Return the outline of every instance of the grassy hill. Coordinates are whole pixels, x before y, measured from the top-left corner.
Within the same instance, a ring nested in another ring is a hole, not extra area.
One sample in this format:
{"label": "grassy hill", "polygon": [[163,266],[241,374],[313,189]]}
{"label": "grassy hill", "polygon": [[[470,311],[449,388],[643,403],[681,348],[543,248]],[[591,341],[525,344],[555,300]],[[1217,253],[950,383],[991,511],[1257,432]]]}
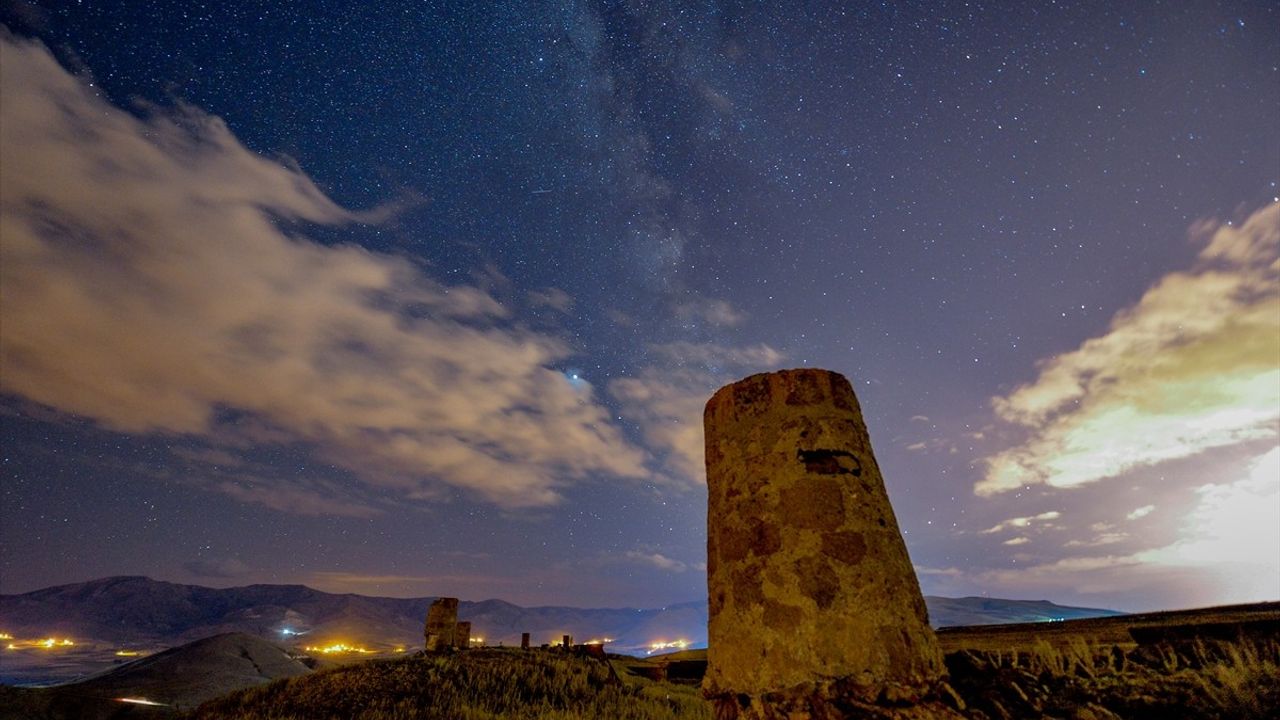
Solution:
{"label": "grassy hill", "polygon": [[711,720],[711,711],[696,688],[617,675],[609,662],[548,651],[521,651],[513,649],[490,649],[445,656],[416,655],[392,660],[375,660],[324,671],[238,692],[199,707],[193,720],[306,718],[310,720],[573,720]]}
{"label": "grassy hill", "polygon": [[[278,647],[259,638],[241,633],[228,633],[207,638],[135,661],[78,682],[49,688],[25,689],[0,687],[0,720],[73,719],[145,717],[168,716],[236,690],[309,673],[311,669]],[[120,702],[119,698],[143,698],[157,704],[148,706]]]}

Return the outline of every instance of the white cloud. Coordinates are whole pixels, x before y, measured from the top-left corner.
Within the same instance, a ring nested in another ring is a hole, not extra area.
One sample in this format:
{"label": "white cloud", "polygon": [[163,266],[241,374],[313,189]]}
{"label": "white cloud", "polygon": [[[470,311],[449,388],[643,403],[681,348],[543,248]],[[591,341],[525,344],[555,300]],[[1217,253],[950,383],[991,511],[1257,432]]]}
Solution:
{"label": "white cloud", "polygon": [[1155,505],[1147,505],[1134,509],[1125,516],[1129,520],[1134,520],[1142,518],[1148,515],[1155,509]]}
{"label": "white cloud", "polygon": [[716,389],[755,368],[773,368],[786,359],[781,353],[765,344],[741,347],[680,341],[649,347],[656,364],[629,378],[619,378],[608,384],[609,394],[617,400],[623,416],[639,425],[647,446],[653,450],[668,473],[686,482],[703,483],[707,474],[704,457],[703,408]]}
{"label": "white cloud", "polygon": [[702,414],[705,403],[715,389],[714,381],[702,374],[688,371],[647,369],[637,377],[617,379],[609,383],[609,392],[619,403],[624,415],[640,425],[646,444],[661,455],[663,463],[671,473],[688,481],[700,483],[705,481],[704,438],[702,423]]}
{"label": "white cloud", "polygon": [[626,558],[634,562],[652,566],[658,569],[670,572],[684,572],[693,567],[689,564],[666,556],[660,553],[649,553],[638,551],[627,551]]}
{"label": "white cloud", "polygon": [[[67,72],[39,44],[3,38],[0,68],[0,164],[5,170],[0,192],[0,276],[4,291],[0,389],[124,432],[196,435],[215,445],[227,430],[218,419],[230,412],[261,431],[258,442],[305,443],[379,492],[407,499],[440,497],[451,487],[508,507],[553,504],[568,483],[601,476],[645,477],[645,453],[625,441],[587,383],[570,383],[556,368],[570,352],[560,339],[520,327],[493,297],[476,287],[440,285],[407,260],[348,245],[328,246],[309,241],[291,222],[337,225],[378,216],[348,212],[325,197],[305,174],[247,151],[221,121],[188,107],[139,119],[108,104]],[[222,490],[241,499],[299,512],[346,512],[304,485],[230,481]],[[564,304],[553,292],[544,301]]]}
{"label": "white cloud", "polygon": [[649,348],[657,364],[643,370],[634,377],[616,379],[607,385],[609,392],[618,402],[623,415],[639,425],[648,447],[659,455],[661,463],[669,473],[688,482],[703,483],[705,479],[703,412],[706,402],[719,387],[737,378],[725,372],[746,373],[748,368],[774,368],[785,358],[781,353],[764,344],[742,348],[709,343],[676,342]]}
{"label": "white cloud", "polygon": [[1001,544],[1008,546],[1014,546],[1026,544],[1030,542],[1029,538],[1023,536],[1019,536],[1005,541]]}
{"label": "white cloud", "polygon": [[1058,511],[1047,511],[1034,516],[1016,517],[1003,521],[983,531],[978,534],[994,534],[1006,529],[1017,528],[1026,528],[1030,526],[1034,523],[1044,523],[1060,518],[1062,514]]}
{"label": "white cloud", "polygon": [[1120,532],[1102,532],[1094,537],[1087,540],[1072,540],[1065,543],[1063,547],[1096,547],[1114,544],[1127,540],[1131,537],[1128,533]]}
{"label": "white cloud", "polygon": [[1037,379],[992,402],[1001,419],[1030,428],[1029,440],[987,459],[985,476],[974,488],[980,496],[1040,483],[1064,488],[1107,479],[1135,469],[1280,434],[1280,369],[1276,362],[1280,349],[1280,203],[1273,203],[1257,211],[1242,224],[1199,223],[1192,231],[1206,243],[1193,270],[1166,275],[1134,306],[1116,315],[1107,333],[1086,341],[1078,349],[1043,361]]}
{"label": "white cloud", "polygon": [[1280,446],[1252,460],[1245,476],[1233,482],[1205,484],[1193,490],[1198,498],[1197,506],[1186,516],[1179,540],[1168,546],[1139,553],[1144,562],[1167,566],[1230,568],[1232,572],[1229,580],[1237,594],[1253,595],[1257,599],[1274,599],[1280,596]]}

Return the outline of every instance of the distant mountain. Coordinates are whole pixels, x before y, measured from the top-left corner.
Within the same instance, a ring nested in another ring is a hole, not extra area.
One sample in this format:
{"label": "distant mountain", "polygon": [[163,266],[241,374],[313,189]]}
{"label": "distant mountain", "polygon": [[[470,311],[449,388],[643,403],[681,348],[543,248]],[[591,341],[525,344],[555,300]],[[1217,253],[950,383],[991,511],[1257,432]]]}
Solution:
{"label": "distant mountain", "polygon": [[931,625],[935,627],[984,625],[1057,621],[1088,618],[1121,616],[1127,614],[1116,610],[1062,606],[1046,600],[1031,601],[976,597],[951,598],[932,596],[925,597]]}
{"label": "distant mountain", "polygon": [[[242,633],[226,633],[203,639],[140,659],[81,681],[52,688],[15,691],[4,699],[8,709],[0,711],[0,720],[11,718],[104,718],[167,715],[162,709],[178,710],[191,709],[206,701],[233,691],[311,672],[309,668],[282,648],[255,636]],[[118,698],[141,698],[156,704],[150,712],[121,702]]]}
{"label": "distant mountain", "polygon": [[[241,632],[292,644],[320,644],[339,641],[359,642],[371,647],[416,646],[421,642],[423,621],[432,598],[401,599],[325,593],[302,585],[258,585],[221,589],[156,581],[143,577],[113,577],[82,583],[54,587],[18,595],[0,595],[0,630],[22,637],[68,636],[108,643],[173,645],[219,633]],[[483,637],[488,644],[518,644],[522,632],[531,632],[535,644],[556,641],[565,633],[579,640],[608,637],[614,640],[610,647],[620,652],[640,652],[654,642],[684,639],[697,646],[706,643],[707,606],[704,600],[653,609],[588,609],[565,607],[522,607],[499,600],[459,603],[459,618],[473,622],[472,637]],[[1110,610],[1064,607],[1045,601],[927,597],[926,601],[933,626],[1011,623],[1116,615],[1121,614]]]}

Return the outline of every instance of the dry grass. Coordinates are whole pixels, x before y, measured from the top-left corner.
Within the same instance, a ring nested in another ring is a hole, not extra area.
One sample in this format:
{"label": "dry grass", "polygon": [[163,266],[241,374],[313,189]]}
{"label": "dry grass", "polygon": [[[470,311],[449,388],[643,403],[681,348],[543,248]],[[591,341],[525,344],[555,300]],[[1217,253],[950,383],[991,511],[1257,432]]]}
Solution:
{"label": "dry grass", "polygon": [[347,666],[236,693],[201,706],[192,717],[199,720],[234,718],[246,720],[324,720],[330,718],[346,720],[583,720],[606,717],[621,720],[710,720],[711,712],[696,688],[644,681],[619,683],[608,665],[600,661],[545,652],[485,650],[445,656],[419,656]]}
{"label": "dry grass", "polygon": [[1118,646],[1090,643],[1082,639],[1057,645],[1039,641],[1024,651],[959,651],[947,657],[954,687],[966,702],[968,714],[975,719],[1008,720],[1025,717],[1090,717],[1104,720],[1117,717],[1136,720],[1259,720],[1272,718],[1280,703],[1280,642],[1275,637],[1228,641],[1200,639],[1184,643],[1163,643],[1126,650]]}
{"label": "dry grass", "polygon": [[[622,671],[620,683],[605,662],[555,653],[490,650],[455,656],[421,656],[347,666],[236,693],[200,707],[193,719],[242,718],[246,720],[325,720],[329,718],[372,720],[583,720],[596,717],[617,720],[709,720],[712,714],[696,686],[651,681]],[[1012,651],[959,651],[946,656],[954,687],[972,720],[1019,720],[1024,717],[1084,720],[1263,720],[1280,706],[1280,640],[1272,638],[1233,641],[1199,640],[1124,648],[1079,638],[1066,642],[1037,642]]]}

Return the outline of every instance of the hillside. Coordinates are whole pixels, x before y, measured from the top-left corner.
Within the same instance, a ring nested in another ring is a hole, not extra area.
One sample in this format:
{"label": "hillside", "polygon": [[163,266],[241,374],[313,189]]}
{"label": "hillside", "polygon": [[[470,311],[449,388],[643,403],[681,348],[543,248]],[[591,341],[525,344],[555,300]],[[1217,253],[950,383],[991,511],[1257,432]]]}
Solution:
{"label": "hillside", "polygon": [[[1280,700],[1280,651],[1273,603],[1161,614],[1144,618],[1140,624],[1161,623],[1160,633],[1137,633],[1123,646],[1097,641],[1095,625],[1126,627],[1126,618],[1044,623],[1026,628],[1068,635],[1050,643],[1037,639],[1015,652],[1004,629],[984,638],[984,628],[964,629],[983,645],[994,642],[990,650],[957,648],[946,655],[951,690],[943,701],[970,720],[1045,718],[1164,720],[1270,720]],[[441,720],[456,718],[660,720],[711,718],[713,708],[699,697],[698,684],[706,664],[706,651],[691,651],[643,660],[614,656],[608,663],[558,652],[493,649],[437,657],[417,656],[356,664],[234,693],[199,707],[194,720],[291,718],[385,720]]]}
{"label": "hillside", "polygon": [[[45,689],[6,690],[0,718],[98,718],[152,716],[195,707],[204,702],[236,690],[310,673],[311,669],[279,647],[257,637],[241,633],[227,633],[203,639],[137,660],[78,682]],[[137,705],[119,702],[119,698],[141,698],[156,705]]]}
{"label": "hillside", "polygon": [[240,692],[205,704],[195,714],[193,720],[284,718],[390,720],[454,720],[458,718],[501,718],[505,720],[595,720],[710,720],[711,712],[697,688],[617,674],[608,662],[551,651],[522,651],[511,648],[478,650],[463,654],[439,656],[417,656],[360,663]]}

